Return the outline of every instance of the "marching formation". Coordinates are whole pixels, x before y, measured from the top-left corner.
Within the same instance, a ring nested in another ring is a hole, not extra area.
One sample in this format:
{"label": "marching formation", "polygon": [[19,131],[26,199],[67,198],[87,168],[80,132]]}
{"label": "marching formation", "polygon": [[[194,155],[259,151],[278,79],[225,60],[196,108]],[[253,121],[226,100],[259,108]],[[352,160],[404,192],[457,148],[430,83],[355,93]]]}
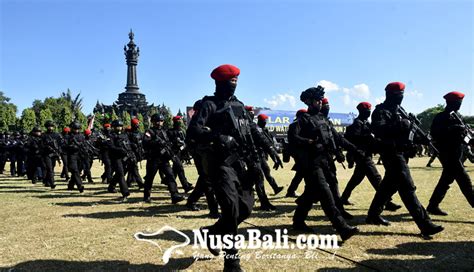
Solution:
{"label": "marching formation", "polygon": [[[107,184],[109,193],[117,193],[117,184],[124,203],[128,200],[130,186],[136,186],[143,191],[143,202],[152,203],[152,187],[157,173],[168,189],[173,205],[186,200],[186,208],[195,211],[200,209],[197,203],[202,196],[206,198],[210,217],[218,220],[214,225],[200,228],[204,235],[236,235],[240,223],[250,216],[254,205],[254,191],[256,191],[261,210],[270,211],[277,209],[269,200],[264,185],[266,179],[276,196],[283,190],[272,176],[268,158],[273,161],[275,170],[284,167],[275,147],[275,139],[266,127],[268,116],[261,114],[255,117],[252,107],[246,106],[235,95],[240,69],[232,65],[221,65],[212,71],[211,76],[216,85],[214,94],[196,101],[193,107],[194,113],[186,129],[180,116],[173,117],[173,128],[164,128],[165,116],[158,114],[151,115],[151,127],[142,134],[139,130],[139,119],[132,119],[130,127],[124,128],[123,121],[115,120],[96,133],[82,127],[77,121],[56,134],[54,121],[46,121],[43,128],[36,126],[29,134],[22,131],[1,134],[0,143],[0,174],[9,160],[11,176],[26,176],[33,184],[41,180],[46,187],[56,188],[54,168],[56,164],[62,164],[61,177],[68,181],[67,190],[85,191],[84,180],[92,184],[91,168],[97,158],[103,165],[102,183]],[[474,144],[471,127],[467,126],[458,112],[465,95],[459,92],[445,94],[446,108],[434,118],[429,134],[422,130],[418,119],[401,107],[406,86],[400,82],[392,82],[385,87],[386,99],[373,110],[369,102],[361,102],[357,107],[359,115],[343,134],[337,132],[328,116],[330,105],[322,86],[309,88],[301,93],[300,99],[308,108],[299,110],[289,128],[282,161],[287,162],[293,157],[295,175],[286,193],[286,197],[296,197],[296,207],[293,217],[293,229],[305,232],[315,232],[306,222],[313,204],[319,202],[326,216],[343,241],[358,233],[358,228],[349,223],[353,216],[345,210],[345,205],[352,205],[349,197],[366,176],[375,191],[365,223],[389,226],[390,222],[381,216],[384,210],[394,211],[402,207],[392,201],[392,196],[397,192],[424,237],[443,231],[443,227],[432,222],[429,215],[448,215],[439,206],[455,179],[470,206],[474,208],[474,195],[472,182],[463,165],[465,159],[473,157],[470,149]],[[434,158],[438,157],[443,167],[443,172],[426,209],[418,199],[408,163],[409,158],[415,156],[419,144],[430,146]],[[341,196],[335,162],[343,164],[346,160],[354,172]],[[199,176],[194,187],[187,179],[183,164],[192,158]],[[239,257],[225,259],[224,271],[241,271]],[[385,170],[383,178],[378,172],[373,161],[373,154],[379,154]],[[217,255],[221,249],[231,256],[238,256],[236,248],[214,248],[209,246],[210,253]],[[299,196],[294,192],[304,180],[304,193]],[[142,179],[139,170],[146,160],[146,174]],[[176,178],[180,183],[188,197],[179,192]]]}

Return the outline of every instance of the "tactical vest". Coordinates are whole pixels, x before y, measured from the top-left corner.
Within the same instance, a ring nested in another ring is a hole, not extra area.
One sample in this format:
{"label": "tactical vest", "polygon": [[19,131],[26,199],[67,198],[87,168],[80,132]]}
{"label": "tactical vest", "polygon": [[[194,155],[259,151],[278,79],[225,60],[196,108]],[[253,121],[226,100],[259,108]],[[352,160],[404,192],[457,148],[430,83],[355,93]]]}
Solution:
{"label": "tactical vest", "polygon": [[302,118],[300,135],[305,138],[312,139],[316,141],[312,150],[322,154],[325,152],[333,152],[336,148],[333,134],[330,126],[323,116],[318,114],[314,115],[306,114],[302,116]]}

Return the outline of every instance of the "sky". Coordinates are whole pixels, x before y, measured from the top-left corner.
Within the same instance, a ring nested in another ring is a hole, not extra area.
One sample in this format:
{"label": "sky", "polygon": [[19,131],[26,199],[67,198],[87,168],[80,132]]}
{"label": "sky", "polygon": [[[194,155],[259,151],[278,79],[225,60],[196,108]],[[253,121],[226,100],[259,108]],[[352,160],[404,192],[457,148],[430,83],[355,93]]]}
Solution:
{"label": "sky", "polygon": [[443,95],[451,91],[460,91],[466,94],[460,113],[474,116],[474,21],[474,1],[423,1],[419,0],[381,1],[289,1],[169,0],[165,1],[71,0],[0,0],[0,90],[18,106],[19,114],[35,100],[58,95],[69,88],[75,94],[80,92],[84,100],[84,113],[91,113],[97,101],[111,105],[125,89],[127,68],[123,48],[128,41],[128,33],[132,28],[140,53],[137,69],[138,85],[149,103],[166,104],[174,113],[185,108],[204,96],[213,94],[215,85],[209,75],[214,68],[227,62],[241,68],[236,96],[247,105],[283,110],[296,110],[305,107],[298,97],[303,90],[319,84],[325,86],[333,112],[355,112],[355,105],[366,100],[374,105],[384,101],[384,89],[388,82],[399,81],[406,83],[406,93],[403,105],[408,111],[416,113],[444,102]]}

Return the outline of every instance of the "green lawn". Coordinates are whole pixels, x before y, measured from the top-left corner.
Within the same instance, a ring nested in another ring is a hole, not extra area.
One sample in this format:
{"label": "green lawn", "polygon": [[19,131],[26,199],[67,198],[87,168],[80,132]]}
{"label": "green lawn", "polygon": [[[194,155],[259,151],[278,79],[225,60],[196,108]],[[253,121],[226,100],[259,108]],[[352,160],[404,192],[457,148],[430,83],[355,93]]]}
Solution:
{"label": "green lawn", "polygon": [[[97,271],[108,270],[117,271],[190,269],[198,271],[223,269],[223,260],[219,258],[208,260],[193,260],[193,252],[208,254],[206,250],[196,250],[189,246],[182,248],[183,255],[173,254],[169,263],[164,265],[162,259],[163,252],[152,244],[135,240],[134,235],[138,231],[153,232],[168,224],[188,234],[199,227],[212,224],[214,220],[207,218],[207,210],[192,212],[185,209],[184,204],[172,205],[166,188],[156,179],[151,205],[141,202],[142,194],[136,187],[132,189],[129,203],[120,203],[119,194],[110,194],[99,180],[102,168],[96,160],[93,170],[96,183],[87,185],[84,194],[67,191],[65,181],[58,181],[54,191],[39,184],[34,185],[24,179],[0,175],[0,270],[13,268],[14,271]],[[245,270],[382,270],[412,270],[421,271],[474,270],[474,218],[472,210],[455,183],[440,206],[450,214],[446,217],[432,216],[435,223],[444,225],[445,231],[426,241],[419,234],[419,230],[404,207],[396,212],[384,212],[384,217],[393,222],[390,227],[365,225],[364,220],[375,191],[365,179],[354,192],[350,200],[356,204],[347,208],[355,217],[350,223],[359,226],[361,233],[348,241],[335,252],[338,256],[317,250],[312,252],[301,250],[277,250],[255,254],[257,250],[243,250],[242,254],[249,258],[241,262]],[[272,202],[279,209],[275,212],[264,212],[255,210],[250,218],[240,225],[241,229],[258,227],[265,233],[276,228],[290,228],[291,220],[295,206],[294,199],[284,197],[286,190],[275,197],[266,185]],[[425,206],[441,173],[440,162],[433,163],[434,168],[425,168],[428,157],[412,159],[410,164],[419,199]],[[315,205],[307,222],[321,234],[333,234],[334,232],[319,206]],[[282,170],[272,172],[278,183],[287,186],[294,174],[289,163]],[[339,168],[338,173],[341,193],[353,170]],[[263,253],[296,254],[297,258],[289,259],[256,258]],[[165,234],[154,240],[164,249],[174,244],[173,235]],[[190,181],[195,182],[196,174],[194,167],[188,166],[185,170]],[[467,167],[472,177],[474,166],[468,162]],[[394,202],[401,204],[400,198],[396,194]],[[290,237],[296,237],[295,233],[289,230]],[[302,193],[303,183],[297,192]],[[205,208],[204,197],[201,204]]]}

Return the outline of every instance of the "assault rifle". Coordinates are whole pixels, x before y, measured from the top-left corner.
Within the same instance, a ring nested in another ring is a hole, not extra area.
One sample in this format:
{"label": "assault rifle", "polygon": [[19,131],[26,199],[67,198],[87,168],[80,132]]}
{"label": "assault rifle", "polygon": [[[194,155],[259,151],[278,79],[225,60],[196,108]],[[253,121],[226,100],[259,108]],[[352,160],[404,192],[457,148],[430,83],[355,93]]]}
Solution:
{"label": "assault rifle", "polygon": [[464,140],[465,144],[469,145],[474,137],[472,130],[472,129],[469,125],[464,122],[457,112],[453,111],[451,113],[450,111],[450,116],[456,120],[459,124],[460,125],[464,127],[464,133],[465,135]]}
{"label": "assault rifle", "polygon": [[413,114],[411,113],[407,113],[400,105],[398,108],[398,112],[403,119],[408,119],[410,122],[410,130],[409,134],[408,139],[412,144],[415,137],[415,136],[419,136],[434,152],[435,154],[439,154],[439,152],[433,143],[430,135],[422,130],[420,127],[421,123],[419,119]]}

